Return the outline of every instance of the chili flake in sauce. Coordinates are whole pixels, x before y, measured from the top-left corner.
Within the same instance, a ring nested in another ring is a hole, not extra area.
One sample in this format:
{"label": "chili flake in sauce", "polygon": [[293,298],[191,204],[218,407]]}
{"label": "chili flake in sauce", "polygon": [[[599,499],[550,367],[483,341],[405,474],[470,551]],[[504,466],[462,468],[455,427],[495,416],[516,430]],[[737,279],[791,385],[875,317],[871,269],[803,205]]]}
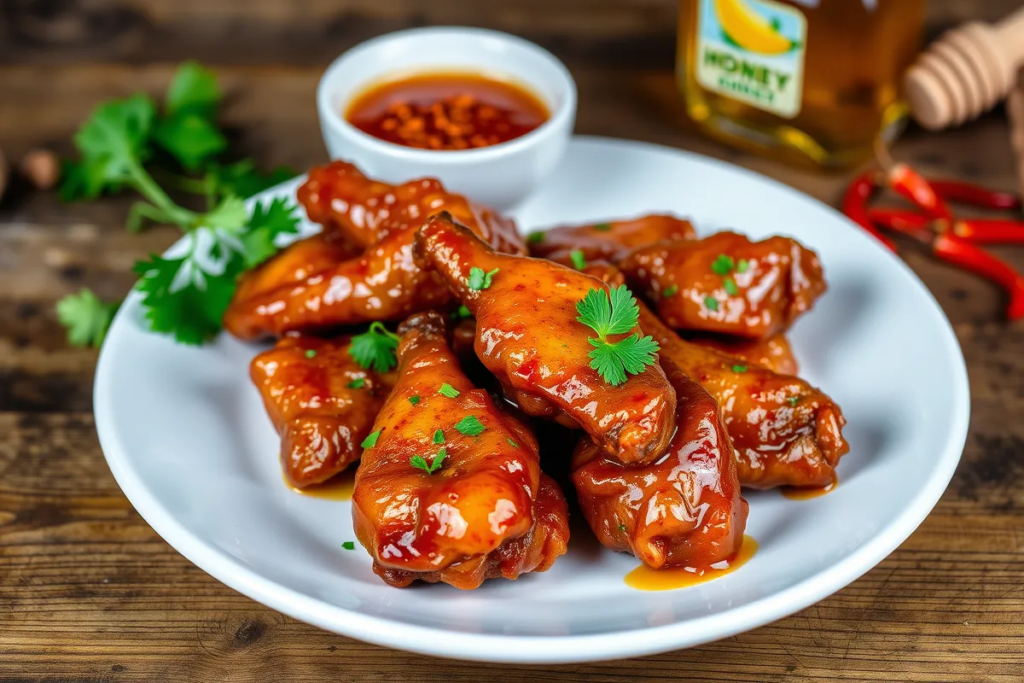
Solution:
{"label": "chili flake in sauce", "polygon": [[353,100],[345,114],[347,121],[369,135],[388,142],[414,148],[438,150],[462,150],[492,146],[525,135],[543,124],[550,116],[548,109],[538,97],[517,83],[474,73],[446,73],[419,73],[399,80],[389,80],[368,89]]}

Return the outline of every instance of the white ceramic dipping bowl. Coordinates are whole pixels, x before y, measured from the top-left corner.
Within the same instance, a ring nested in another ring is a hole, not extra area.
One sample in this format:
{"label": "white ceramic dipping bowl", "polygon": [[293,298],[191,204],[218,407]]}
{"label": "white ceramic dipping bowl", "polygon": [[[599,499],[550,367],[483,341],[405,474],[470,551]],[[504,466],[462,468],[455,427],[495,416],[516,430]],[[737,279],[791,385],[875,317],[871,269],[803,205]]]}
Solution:
{"label": "white ceramic dipping bowl", "polygon": [[[505,33],[474,28],[434,27],[395,32],[365,42],[340,55],[325,72],[318,85],[317,104],[323,137],[331,158],[351,161],[371,177],[395,184],[428,175],[440,179],[447,189],[498,209],[508,209],[522,200],[546,178],[561,159],[573,129],[577,98],[575,83],[565,66],[549,52],[530,42]],[[346,121],[344,115],[352,99],[376,83],[406,73],[439,72],[443,71],[489,73],[524,84],[546,104],[551,115],[546,122],[526,135],[494,146],[460,151],[421,150],[386,142],[366,134]]]}

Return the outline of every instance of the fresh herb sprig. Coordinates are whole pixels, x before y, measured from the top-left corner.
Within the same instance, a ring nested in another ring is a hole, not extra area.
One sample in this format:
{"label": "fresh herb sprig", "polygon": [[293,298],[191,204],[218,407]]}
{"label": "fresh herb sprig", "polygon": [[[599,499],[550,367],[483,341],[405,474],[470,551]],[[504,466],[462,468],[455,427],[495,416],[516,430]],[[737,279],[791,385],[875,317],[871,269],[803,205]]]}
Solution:
{"label": "fresh herb sprig", "polygon": [[352,337],[348,352],[361,367],[379,372],[388,372],[397,365],[397,349],[400,336],[388,330],[380,321],[376,321],[371,324],[366,332]]}
{"label": "fresh herb sprig", "polygon": [[[277,199],[248,212],[243,199],[295,174],[282,169],[263,177],[249,160],[223,166],[214,159],[227,148],[227,139],[214,120],[223,94],[212,72],[191,61],[180,66],[168,88],[162,112],[153,99],[141,93],[98,105],[73,138],[81,158],[64,163],[60,196],[65,201],[96,199],[100,194],[132,190],[143,197],[129,209],[125,227],[136,232],[147,223],[169,224],[180,228],[186,236],[184,248],[168,258],[152,255],[132,268],[140,278],[137,288],[142,293],[146,319],[152,331],[170,334],[182,344],[202,344],[221,330],[221,320],[242,272],[274,255],[278,236],[297,233],[298,218],[294,206]],[[118,303],[102,303],[90,290],[60,300],[57,315],[69,332],[69,343],[82,346],[101,344]],[[171,187],[205,195],[205,211],[178,205],[167,191]],[[168,171],[168,164],[185,173],[199,178]]]}
{"label": "fresh herb sprig", "polygon": [[643,372],[646,367],[655,363],[659,345],[651,336],[641,337],[635,332],[617,341],[610,341],[610,337],[628,333],[638,324],[639,310],[636,300],[624,284],[610,289],[607,293],[602,289],[591,289],[577,305],[578,321],[594,330],[598,336],[588,340],[595,348],[587,355],[591,360],[590,367],[596,370],[606,382],[616,386],[627,382],[627,373],[635,375]]}
{"label": "fresh herb sprig", "polygon": [[442,447],[429,463],[424,457],[419,455],[410,456],[410,464],[414,467],[422,470],[428,474],[432,474],[438,470],[442,465],[447,456],[447,450]]}

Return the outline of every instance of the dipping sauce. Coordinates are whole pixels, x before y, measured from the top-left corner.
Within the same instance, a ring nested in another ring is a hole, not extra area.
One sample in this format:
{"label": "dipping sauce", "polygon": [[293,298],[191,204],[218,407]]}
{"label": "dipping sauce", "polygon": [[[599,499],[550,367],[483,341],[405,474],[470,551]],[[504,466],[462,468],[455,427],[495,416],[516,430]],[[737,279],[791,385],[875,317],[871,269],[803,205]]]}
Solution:
{"label": "dipping sauce", "polygon": [[829,484],[819,487],[795,487],[789,486],[781,487],[781,492],[784,497],[791,500],[806,500],[816,498],[827,494],[834,490],[838,484],[838,480],[835,474],[833,474],[832,480]]}
{"label": "dipping sauce", "polygon": [[753,557],[758,548],[757,541],[748,535],[744,535],[740,549],[732,558],[704,567],[684,567],[656,570],[642,565],[631,571],[625,577],[625,584],[638,590],[655,591],[674,590],[704,583],[728,574],[742,566]]}
{"label": "dipping sauce", "polygon": [[426,72],[384,81],[371,87],[353,99],[344,115],[347,121],[360,130],[381,140],[408,147],[435,150],[462,150],[492,146],[523,136],[543,124],[550,116],[547,106],[537,96],[515,81],[495,76],[469,72]]}

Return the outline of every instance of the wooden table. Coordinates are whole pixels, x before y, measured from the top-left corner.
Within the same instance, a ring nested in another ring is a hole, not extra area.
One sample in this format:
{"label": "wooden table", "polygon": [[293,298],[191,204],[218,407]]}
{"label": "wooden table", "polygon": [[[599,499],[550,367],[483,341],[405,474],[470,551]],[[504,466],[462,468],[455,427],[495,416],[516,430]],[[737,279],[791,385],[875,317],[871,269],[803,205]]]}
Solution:
{"label": "wooden table", "polygon": [[[96,353],[67,347],[53,309],[55,300],[86,285],[108,299],[122,296],[131,286],[133,260],[169,245],[175,233],[161,228],[136,237],[123,231],[126,200],[62,206],[53,196],[15,184],[0,203],[0,681],[218,681],[341,680],[551,681],[684,680],[745,681],[865,680],[1024,681],[1024,404],[1024,327],[1001,323],[1004,296],[991,285],[910,250],[905,257],[937,297],[954,325],[969,365],[974,415],[963,461],[941,502],[917,532],[873,571],[832,597],[777,623],[708,646],[642,659],[576,666],[491,667],[406,654],[353,641],[286,618],[223,586],[186,561],[155,534],[123,497],[102,459],[92,419],[91,392]],[[834,205],[849,176],[805,174],[717,146],[684,129],[672,82],[676,4],[671,0],[515,0],[485,2],[392,0],[211,2],[204,0],[100,0],[58,3],[9,0],[0,16],[0,145],[11,160],[40,145],[66,153],[69,137],[98,100],[139,90],[159,92],[177,62],[194,57],[216,68],[230,95],[225,114],[237,148],[266,165],[285,163],[301,169],[324,159],[312,97],[319,72],[339,51],[372,35],[413,25],[459,23],[501,28],[545,44],[566,60],[581,88],[578,132],[642,139],[707,153],[758,170]],[[1005,123],[999,111],[959,130],[931,136],[913,129],[897,145],[896,154],[929,172],[1008,189],[1016,188]],[[931,1],[929,28],[932,33],[966,18],[999,18],[1018,2]],[[1024,251],[1000,248],[999,253],[1024,268]]]}

